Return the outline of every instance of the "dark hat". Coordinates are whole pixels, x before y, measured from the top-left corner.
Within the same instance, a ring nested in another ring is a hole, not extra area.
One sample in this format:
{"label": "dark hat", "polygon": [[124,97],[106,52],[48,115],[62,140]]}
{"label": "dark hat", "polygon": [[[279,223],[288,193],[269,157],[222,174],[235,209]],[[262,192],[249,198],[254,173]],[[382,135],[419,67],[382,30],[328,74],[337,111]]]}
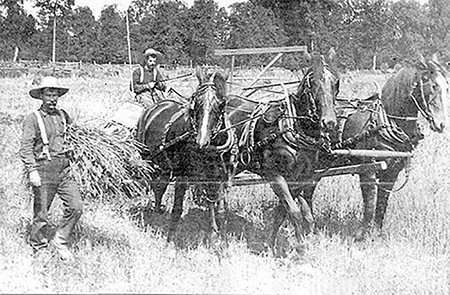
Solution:
{"label": "dark hat", "polygon": [[58,90],[58,95],[61,96],[67,93],[69,89],[65,87],[60,86],[56,77],[51,76],[47,76],[42,78],[39,84],[36,88],[31,89],[29,92],[30,96],[36,99],[41,99],[41,95],[42,91],[43,90],[47,88],[56,89]]}
{"label": "dark hat", "polygon": [[162,53],[153,49],[154,48],[151,48],[147,49],[144,53],[144,55],[145,57],[152,56],[162,55]]}

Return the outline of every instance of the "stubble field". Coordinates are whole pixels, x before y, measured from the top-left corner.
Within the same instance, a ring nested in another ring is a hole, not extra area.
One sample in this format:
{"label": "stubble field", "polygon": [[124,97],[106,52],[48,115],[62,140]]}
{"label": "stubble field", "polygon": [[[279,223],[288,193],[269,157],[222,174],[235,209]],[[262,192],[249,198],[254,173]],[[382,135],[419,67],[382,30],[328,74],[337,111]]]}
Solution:
{"label": "stubble field", "polygon": [[[192,194],[188,195],[187,206],[179,230],[176,246],[167,244],[165,238],[170,214],[144,215],[139,210],[147,201],[146,195],[129,200],[116,200],[104,202],[94,199],[84,199],[85,211],[75,235],[75,263],[67,264],[59,261],[51,251],[33,252],[26,242],[27,228],[32,216],[31,195],[22,180],[22,166],[17,154],[20,142],[20,126],[24,116],[40,106],[39,102],[28,96],[30,78],[0,79],[0,167],[0,293],[147,293],[332,294],[448,294],[450,290],[450,197],[450,139],[448,134],[435,134],[424,124],[425,138],[413,156],[410,177],[405,187],[391,196],[387,213],[383,237],[355,243],[352,236],[361,218],[362,201],[356,176],[342,176],[322,179],[314,196],[314,212],[318,227],[318,233],[307,237],[307,262],[299,262],[292,258],[289,247],[292,231],[288,222],[283,226],[279,244],[284,253],[283,258],[273,258],[266,246],[272,220],[271,213],[277,201],[267,185],[242,186],[230,189],[227,195],[230,211],[230,248],[226,257],[220,260],[205,244],[208,226],[206,213],[193,205]],[[131,99],[127,74],[122,76],[100,79],[92,78],[63,78],[62,83],[70,87],[69,93],[60,100],[60,106],[73,116],[77,124],[101,126],[110,119],[120,105]],[[351,72],[342,76],[340,95],[353,98],[368,96],[376,90],[374,80],[382,86],[389,74],[366,72]],[[193,78],[168,84],[187,96],[194,91],[197,81]],[[291,81],[296,75],[279,71],[269,71],[269,75]],[[173,196],[173,190],[169,189],[163,200],[169,212]],[[57,201],[52,208],[53,219],[57,221],[61,204]],[[255,77],[256,73],[248,72],[238,75]],[[170,78],[181,73],[176,71],[167,73]],[[402,173],[397,187],[406,180]]]}

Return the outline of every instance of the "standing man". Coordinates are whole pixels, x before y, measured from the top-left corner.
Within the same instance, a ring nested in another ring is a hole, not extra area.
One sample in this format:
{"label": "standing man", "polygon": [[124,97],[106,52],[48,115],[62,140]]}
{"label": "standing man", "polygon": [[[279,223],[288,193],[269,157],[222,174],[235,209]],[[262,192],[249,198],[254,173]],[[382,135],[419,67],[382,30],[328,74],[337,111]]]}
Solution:
{"label": "standing man", "polygon": [[158,56],[162,55],[161,53],[151,48],[144,51],[144,58],[138,69],[133,72],[132,81],[132,89],[136,95],[136,101],[142,104],[146,107],[149,107],[164,98],[163,94],[166,90],[166,86],[164,82],[164,77],[160,71],[157,65],[156,61]]}
{"label": "standing man", "polygon": [[[34,214],[29,237],[29,243],[34,250],[38,250],[47,247],[49,243],[57,250],[61,259],[67,261],[73,261],[73,255],[69,248],[69,237],[82,214],[83,206],[77,182],[69,175],[70,167],[68,156],[68,151],[64,149],[64,136],[66,132],[66,125],[73,121],[64,110],[56,108],[59,98],[70,90],[59,85],[55,77],[49,76],[42,78],[39,86],[29,91],[31,97],[42,100],[42,107],[26,117],[23,126],[23,134],[19,154],[28,175],[34,197]],[[56,193],[62,199],[64,209],[62,220],[52,240],[49,233],[48,212]]]}

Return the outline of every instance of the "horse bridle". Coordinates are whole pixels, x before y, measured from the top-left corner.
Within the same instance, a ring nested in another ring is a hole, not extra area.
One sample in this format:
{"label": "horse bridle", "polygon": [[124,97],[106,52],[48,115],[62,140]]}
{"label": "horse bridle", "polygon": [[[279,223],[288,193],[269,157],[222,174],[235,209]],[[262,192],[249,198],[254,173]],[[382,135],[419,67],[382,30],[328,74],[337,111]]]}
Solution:
{"label": "horse bridle", "polygon": [[[196,97],[197,97],[204,93],[207,89],[211,88],[213,91],[217,92],[217,87],[214,80],[216,73],[213,73],[206,83],[202,83],[198,88],[196,92],[192,95],[192,99],[189,107],[190,111],[195,110],[196,101]],[[219,113],[219,117],[211,133],[212,134],[211,138],[214,138],[219,132],[222,126],[224,119],[224,112],[220,111],[220,107],[223,103],[219,103],[217,107],[211,110],[215,113]],[[189,116],[191,124],[190,124],[195,133],[198,133],[198,127],[196,123],[196,114]]]}
{"label": "horse bridle", "polygon": [[[423,77],[421,77],[418,82],[413,83],[412,87],[412,91],[410,92],[409,96],[413,102],[417,109],[421,114],[428,122],[432,122],[433,118],[431,114],[430,115],[428,111],[429,107],[429,104],[425,98]],[[419,117],[413,117],[390,115],[386,115],[390,118],[406,121],[417,121]],[[425,106],[425,109],[420,105],[418,100],[417,99],[414,95],[414,90],[416,89],[417,85],[418,83],[420,87],[420,92],[421,100]],[[425,83],[431,83],[431,81],[427,82]]]}
{"label": "horse bridle", "polygon": [[299,100],[303,97],[306,97],[306,101],[308,105],[307,111],[307,115],[303,116],[299,116],[295,119],[307,119],[311,121],[313,123],[317,123],[318,119],[318,110],[316,102],[314,98],[315,97],[313,92],[312,91],[312,85],[311,81],[313,74],[312,70],[306,74],[300,87],[303,86],[303,91],[297,96]]}
{"label": "horse bridle", "polygon": [[[313,86],[311,81],[313,77],[313,72],[309,71],[305,76],[301,85],[299,86],[301,87],[306,84],[306,87],[303,87],[303,91],[298,95],[296,96],[300,99],[304,96],[306,96],[306,100],[309,106],[307,111],[307,115],[305,116],[298,116],[293,119],[306,119],[311,121],[312,123],[317,124],[319,119],[318,111],[318,107],[315,99],[316,93],[313,93],[312,88]],[[334,72],[330,69],[328,65],[323,66],[329,71],[332,73]],[[337,94],[338,93],[333,94],[336,96]]]}
{"label": "horse bridle", "polygon": [[425,83],[423,81],[423,77],[421,77],[420,81],[419,79],[420,87],[420,92],[423,104],[425,105],[425,109],[422,108],[416,98],[414,96],[412,91],[410,95],[418,110],[424,117],[427,121],[431,122],[433,119],[432,115],[429,112],[429,100],[428,102],[425,98],[424,89],[424,84],[428,83],[432,83],[431,80],[431,79]]}

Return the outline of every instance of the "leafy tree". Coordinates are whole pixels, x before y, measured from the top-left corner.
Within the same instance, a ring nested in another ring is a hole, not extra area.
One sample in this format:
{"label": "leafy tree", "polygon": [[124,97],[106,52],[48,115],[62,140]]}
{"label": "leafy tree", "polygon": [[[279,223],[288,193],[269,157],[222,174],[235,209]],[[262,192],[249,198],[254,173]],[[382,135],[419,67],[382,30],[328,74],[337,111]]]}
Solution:
{"label": "leafy tree", "polygon": [[144,18],[150,16],[154,14],[156,9],[156,5],[158,4],[158,0],[134,0],[130,2],[130,7],[128,10],[130,19],[134,21],[139,22]]}
{"label": "leafy tree", "polygon": [[0,51],[0,59],[13,59],[15,48],[19,48],[23,52],[21,56],[26,58],[29,54],[29,48],[28,41],[32,35],[36,33],[36,22],[33,16],[26,14],[23,5],[23,0],[0,0],[0,9],[3,8],[5,12],[4,15],[0,16],[0,42],[1,46]]}
{"label": "leafy tree", "polygon": [[429,42],[429,46],[427,48],[427,52],[430,53],[438,52],[447,58],[450,58],[450,35],[449,31],[450,25],[450,9],[448,1],[444,0],[428,0],[428,13],[429,25],[427,29],[426,37]]}
{"label": "leafy tree", "polygon": [[[250,0],[253,2],[272,10],[279,23],[288,39],[285,44],[289,46],[306,45],[309,51],[320,52],[327,52],[330,47],[337,48],[340,42],[340,37],[345,29],[343,16],[345,5],[341,5],[343,1],[339,0],[276,0],[272,1],[264,0]],[[296,68],[303,66],[304,61],[302,56],[297,54],[289,54],[284,59],[284,65]]]}
{"label": "leafy tree", "polygon": [[219,62],[218,58],[214,56],[214,49],[217,48],[223,47],[224,35],[227,35],[228,30],[226,22],[227,18],[227,13],[223,8],[219,9],[217,4],[212,0],[195,0],[193,5],[188,12],[187,45],[187,49],[191,58],[195,64],[206,64]]}
{"label": "leafy tree", "polygon": [[[282,46],[288,39],[285,34],[283,29],[278,24],[272,11],[261,6],[250,2],[245,2],[243,3],[237,3],[232,6],[230,17],[229,15],[230,30],[229,38],[226,42],[226,48],[246,48],[269,47]],[[242,56],[237,59],[245,65],[258,65],[269,62],[269,57],[263,56],[250,55],[248,56]]]}
{"label": "leafy tree", "polygon": [[382,61],[392,66],[401,61],[410,61],[415,59],[418,53],[424,53],[422,52],[427,46],[425,36],[428,23],[424,9],[419,2],[402,0],[391,4],[391,9],[394,23],[393,28],[395,31],[391,42],[381,51],[385,53],[381,58],[385,58]]}
{"label": "leafy tree", "polygon": [[188,10],[183,2],[176,0],[174,1],[164,1],[155,6],[155,11],[153,15],[147,15],[141,22],[139,27],[141,39],[140,46],[140,53],[149,47],[156,48],[166,54],[165,55],[165,63],[171,63],[175,61],[186,63],[188,60],[188,55],[186,54],[185,47],[187,36],[186,26]]}
{"label": "leafy tree", "polygon": [[276,18],[279,19],[286,34],[289,38],[286,45],[309,45],[309,40],[308,30],[309,26],[305,17],[308,11],[308,3],[311,0],[250,0],[256,4],[272,10]]}
{"label": "leafy tree", "polygon": [[95,60],[95,53],[99,51],[100,44],[97,40],[97,33],[99,29],[99,25],[96,21],[92,11],[89,7],[78,7],[68,16],[67,27],[65,34],[67,39],[66,60],[75,61],[81,60],[91,62]]}
{"label": "leafy tree", "polygon": [[95,52],[95,58],[98,63],[123,63],[127,61],[127,48],[126,29],[125,20],[120,15],[117,10],[117,5],[110,5],[101,11],[101,15],[99,21],[100,23],[97,38],[99,45]]}
{"label": "leafy tree", "polygon": [[[166,62],[177,60],[184,63],[191,59],[195,64],[220,63],[221,59],[213,55],[215,48],[232,48],[307,45],[310,51],[326,52],[332,46],[336,48],[345,68],[371,68],[373,55],[378,57],[378,65],[387,63],[392,66],[399,61],[413,59],[418,53],[429,54],[437,52],[450,59],[450,35],[448,31],[450,24],[450,7],[447,0],[430,0],[423,6],[415,0],[251,0],[233,5],[230,15],[213,0],[195,0],[193,6],[188,9],[182,0],[132,0],[128,13],[130,22],[131,48],[140,53],[150,45],[165,53]],[[47,60],[52,58],[53,30],[56,20],[56,60],[80,60],[108,63],[126,62],[128,58],[125,19],[117,11],[116,6],[110,6],[103,10],[101,18],[96,22],[89,8],[85,7],[72,10],[76,0],[0,0],[0,59],[12,59],[15,47],[20,47],[20,58]],[[242,56],[236,62],[263,65],[270,57],[263,56]],[[24,1],[32,1],[38,9],[38,22],[24,11]],[[300,65],[300,55],[286,54],[282,61],[284,66]]]}
{"label": "leafy tree", "polygon": [[36,0],[35,7],[39,8],[38,15],[40,22],[41,30],[39,36],[33,40],[36,42],[42,42],[42,44],[33,44],[39,48],[39,54],[43,54],[49,58],[53,56],[53,39],[55,36],[55,59],[57,60],[66,57],[67,41],[66,43],[67,18],[71,13],[74,5],[74,0]]}
{"label": "leafy tree", "polygon": [[38,16],[40,20],[41,25],[46,26],[53,26],[53,22],[55,17],[63,19],[71,12],[73,5],[74,7],[75,0],[35,0],[35,7],[39,9],[38,12]]}
{"label": "leafy tree", "polygon": [[363,51],[359,56],[360,58],[359,65],[365,68],[370,68],[372,64],[372,58],[375,56],[385,48],[388,48],[391,42],[396,39],[396,32],[392,28],[396,28],[394,20],[395,16],[393,16],[387,0],[371,0],[373,1],[368,1],[360,6],[360,16],[362,21],[358,22],[358,35],[362,44]]}

